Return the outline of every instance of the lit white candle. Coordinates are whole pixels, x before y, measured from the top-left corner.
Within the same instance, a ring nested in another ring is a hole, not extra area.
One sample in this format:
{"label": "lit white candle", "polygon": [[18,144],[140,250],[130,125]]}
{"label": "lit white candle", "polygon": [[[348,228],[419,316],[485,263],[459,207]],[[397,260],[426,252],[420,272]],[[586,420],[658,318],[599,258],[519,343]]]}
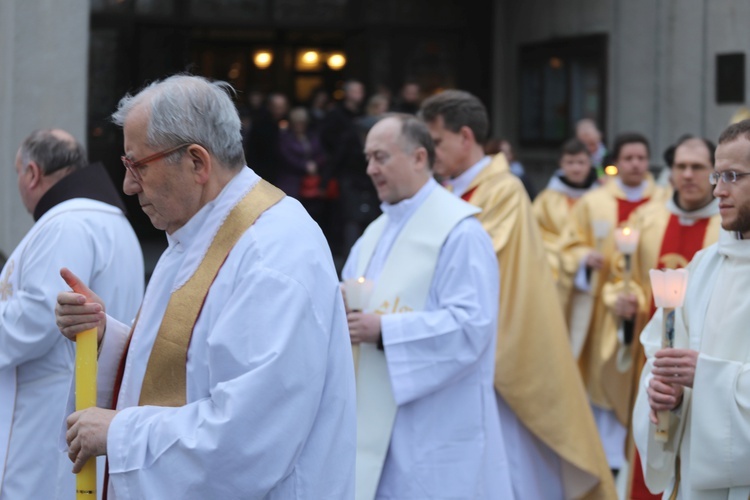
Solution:
{"label": "lit white candle", "polygon": [[616,243],[619,251],[626,255],[632,255],[636,250],[638,243],[640,234],[638,230],[625,226],[622,230],[616,232],[615,235]]}
{"label": "lit white candle", "polygon": [[343,285],[345,298],[348,309],[352,311],[363,311],[367,309],[373,289],[373,282],[362,277],[345,280]]}
{"label": "lit white candle", "polygon": [[[662,341],[662,348],[672,348],[674,341],[674,332],[675,308],[683,306],[688,277],[687,269],[669,270],[657,270],[651,269],[650,275],[653,297],[656,306],[663,309]],[[669,440],[669,411],[662,411],[657,413],[657,422],[654,439],[663,443]]]}

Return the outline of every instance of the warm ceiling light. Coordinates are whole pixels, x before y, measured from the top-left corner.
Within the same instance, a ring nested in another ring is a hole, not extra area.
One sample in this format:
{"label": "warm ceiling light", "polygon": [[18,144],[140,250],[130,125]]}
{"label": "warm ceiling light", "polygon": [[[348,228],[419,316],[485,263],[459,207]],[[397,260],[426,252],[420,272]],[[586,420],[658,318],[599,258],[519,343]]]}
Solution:
{"label": "warm ceiling light", "polygon": [[618,173],[618,168],[614,165],[607,165],[604,170],[606,175],[611,176],[616,176]]}
{"label": "warm ceiling light", "polygon": [[310,65],[316,65],[319,61],[319,52],[312,50],[305,52],[302,56],[302,60],[305,64]]}
{"label": "warm ceiling light", "polygon": [[253,60],[255,65],[260,69],[264,69],[268,68],[271,64],[273,60],[273,56],[271,52],[263,50],[264,51],[259,51],[254,54]]}
{"label": "warm ceiling light", "polygon": [[327,62],[329,67],[334,70],[339,70],[343,68],[346,64],[346,59],[344,55],[340,53],[333,53],[328,57]]}

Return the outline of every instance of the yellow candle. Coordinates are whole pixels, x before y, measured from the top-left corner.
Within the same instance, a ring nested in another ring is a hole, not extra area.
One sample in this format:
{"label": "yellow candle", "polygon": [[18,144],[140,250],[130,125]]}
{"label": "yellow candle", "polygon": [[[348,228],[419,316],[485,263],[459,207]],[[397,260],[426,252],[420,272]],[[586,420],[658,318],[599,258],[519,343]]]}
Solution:
{"label": "yellow candle", "polygon": [[[97,369],[97,329],[91,329],[78,334],[76,338],[76,378],[75,382],[76,410],[82,410],[96,405]],[[96,458],[90,458],[76,477],[76,500],[83,500],[96,499]]]}

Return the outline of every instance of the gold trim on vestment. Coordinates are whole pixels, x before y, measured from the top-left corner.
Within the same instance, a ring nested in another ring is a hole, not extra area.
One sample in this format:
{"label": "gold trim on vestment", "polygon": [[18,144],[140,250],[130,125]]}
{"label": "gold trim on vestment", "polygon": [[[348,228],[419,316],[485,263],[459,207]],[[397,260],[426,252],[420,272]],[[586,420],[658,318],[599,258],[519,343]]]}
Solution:
{"label": "gold trim on vestment", "polygon": [[261,179],[231,211],[221,226],[202,261],[195,272],[185,284],[171,295],[169,302],[150,355],[140,395],[139,406],[148,405],[177,407],[186,405],[186,368],[187,354],[193,329],[200,313],[209,290],[213,282],[231,250],[240,238],[254,223],[261,214],[281,200],[285,196],[282,191]]}

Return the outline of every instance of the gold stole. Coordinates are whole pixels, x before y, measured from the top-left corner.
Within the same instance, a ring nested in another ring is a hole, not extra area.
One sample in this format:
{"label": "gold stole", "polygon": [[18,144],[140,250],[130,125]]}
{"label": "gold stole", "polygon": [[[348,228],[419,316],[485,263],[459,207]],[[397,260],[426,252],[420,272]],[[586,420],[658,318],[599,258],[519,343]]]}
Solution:
{"label": "gold stole", "polygon": [[277,203],[284,197],[284,193],[264,180],[260,180],[231,211],[221,226],[210,246],[203,260],[195,272],[185,284],[171,295],[170,299],[150,355],[140,395],[139,405],[178,407],[186,405],[186,369],[187,355],[192,332],[210,288],[229,253],[240,238],[262,213]]}

